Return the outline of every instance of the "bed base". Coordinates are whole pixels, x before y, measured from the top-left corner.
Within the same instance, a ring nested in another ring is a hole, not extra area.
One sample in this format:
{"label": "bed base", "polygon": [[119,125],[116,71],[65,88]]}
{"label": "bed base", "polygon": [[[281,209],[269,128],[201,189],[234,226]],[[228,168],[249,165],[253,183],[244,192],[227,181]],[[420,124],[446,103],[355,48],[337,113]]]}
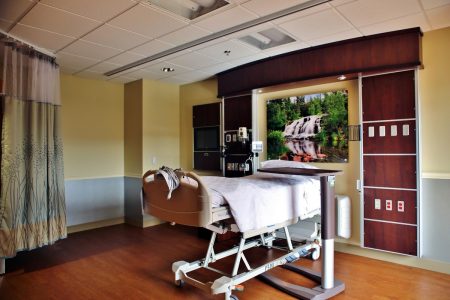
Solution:
{"label": "bed base", "polygon": [[[262,233],[256,231],[241,234],[239,245],[219,253],[214,253],[214,246],[218,231],[213,231],[205,258],[190,263],[183,261],[173,262],[172,269],[175,275],[175,284],[181,287],[185,282],[211,293],[214,295],[224,293],[225,295],[225,300],[238,299],[232,291],[243,291],[242,283],[263,273],[275,267],[284,265],[297,260],[302,257],[308,256],[312,252],[319,251],[319,246],[315,243],[309,243],[294,248],[289,233],[287,226],[292,224],[296,220],[292,220],[278,224],[272,228],[270,232]],[[276,238],[274,230],[284,228],[287,244],[287,254],[257,267],[252,268],[244,255],[244,251],[254,247],[264,246],[269,248],[274,247],[273,242]],[[202,282],[190,276],[190,272],[203,268],[224,275],[212,282]],[[231,274],[227,274],[208,265],[231,255],[236,255],[233,267]],[[238,274],[238,272],[241,261],[243,262],[247,270]],[[248,239],[259,235],[259,239]]]}

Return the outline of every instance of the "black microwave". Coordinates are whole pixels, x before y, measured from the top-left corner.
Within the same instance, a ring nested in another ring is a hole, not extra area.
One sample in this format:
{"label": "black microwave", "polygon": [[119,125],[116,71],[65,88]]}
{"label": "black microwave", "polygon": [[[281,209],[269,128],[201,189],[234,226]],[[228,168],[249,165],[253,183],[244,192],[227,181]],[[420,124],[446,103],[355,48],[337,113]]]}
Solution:
{"label": "black microwave", "polygon": [[212,126],[210,127],[200,127],[194,128],[194,151],[220,151],[220,126]]}

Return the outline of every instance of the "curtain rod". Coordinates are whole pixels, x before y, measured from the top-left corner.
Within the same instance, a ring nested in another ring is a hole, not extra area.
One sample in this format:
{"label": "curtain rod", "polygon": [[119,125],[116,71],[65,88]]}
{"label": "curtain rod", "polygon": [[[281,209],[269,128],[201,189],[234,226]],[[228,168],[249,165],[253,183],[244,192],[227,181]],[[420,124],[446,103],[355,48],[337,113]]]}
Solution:
{"label": "curtain rod", "polygon": [[52,58],[56,58],[56,57],[55,53],[53,53],[47,50],[34,45],[29,42],[23,40],[11,34],[7,33],[0,29],[0,34],[3,34],[6,38],[10,38],[16,41],[26,45],[33,49],[34,50],[48,56]]}

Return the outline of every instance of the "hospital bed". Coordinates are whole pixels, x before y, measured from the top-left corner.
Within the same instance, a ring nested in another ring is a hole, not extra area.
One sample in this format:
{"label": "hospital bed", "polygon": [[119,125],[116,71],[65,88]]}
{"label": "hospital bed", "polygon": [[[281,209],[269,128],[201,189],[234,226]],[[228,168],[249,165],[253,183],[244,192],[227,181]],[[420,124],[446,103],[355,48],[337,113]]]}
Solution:
{"label": "hospital bed", "polygon": [[[205,257],[193,262],[180,261],[173,263],[172,269],[175,274],[175,283],[180,286],[188,283],[214,294],[224,293],[226,300],[237,298],[232,291],[242,290],[242,283],[257,276],[266,282],[290,294],[303,299],[326,299],[342,291],[345,287],[343,283],[334,279],[333,260],[334,216],[330,217],[326,215],[334,212],[334,199],[326,199],[334,196],[334,175],[339,172],[317,169],[279,168],[263,168],[254,176],[247,178],[201,177],[192,172],[176,172],[181,184],[169,196],[167,182],[155,171],[147,171],[143,177],[143,199],[145,212],[163,220],[184,225],[208,228],[212,233]],[[320,250],[319,244],[312,242],[294,247],[289,234],[288,226],[297,222],[299,216],[306,218],[320,213],[314,203],[307,203],[309,210],[304,211],[305,204],[299,204],[295,197],[279,197],[283,195],[303,195],[305,201],[315,197],[319,199],[318,207],[322,206],[322,231],[324,252],[322,272],[324,276],[298,267],[290,263]],[[284,231],[287,253],[278,258],[257,267],[251,267],[243,251],[255,247],[265,246],[269,248],[274,247],[275,231],[280,229]],[[301,274],[321,283],[319,287],[309,289],[287,283],[264,273],[277,266],[283,266],[292,271]],[[230,231],[240,233],[240,240],[238,245],[219,253],[215,253],[214,246],[218,234],[224,234]],[[194,278],[190,273],[201,268],[207,269],[223,275],[212,282],[203,282]],[[232,255],[236,255],[231,273],[227,274],[210,266],[214,262]],[[255,215],[248,217],[248,209],[244,214],[239,210],[249,206]],[[300,174],[308,176],[320,176],[320,181],[296,176]],[[238,273],[242,261],[247,270]],[[260,214],[266,215],[266,219],[258,220]],[[270,187],[276,189],[272,195],[269,191]],[[258,188],[266,189],[258,192]],[[266,212],[260,208],[265,208]]]}

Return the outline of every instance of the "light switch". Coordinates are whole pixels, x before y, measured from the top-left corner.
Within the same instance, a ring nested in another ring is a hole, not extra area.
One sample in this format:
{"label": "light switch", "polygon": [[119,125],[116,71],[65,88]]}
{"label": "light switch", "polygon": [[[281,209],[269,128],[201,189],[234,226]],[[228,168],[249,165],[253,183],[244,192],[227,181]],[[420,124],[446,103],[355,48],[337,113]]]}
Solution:
{"label": "light switch", "polygon": [[409,134],[409,126],[408,124],[404,124],[403,127],[403,136],[408,136]]}
{"label": "light switch", "polygon": [[374,137],[374,128],[373,126],[369,126],[368,129],[368,136],[370,137]]}
{"label": "light switch", "polygon": [[386,200],[386,210],[388,211],[392,211],[392,200]]}
{"label": "light switch", "polygon": [[379,199],[375,199],[374,201],[375,205],[375,209],[377,210],[381,210],[381,200]]}
{"label": "light switch", "polygon": [[391,136],[397,136],[397,125],[391,125]]}
{"label": "light switch", "polygon": [[380,126],[379,129],[379,133],[380,137],[384,137],[385,135],[385,126]]}

